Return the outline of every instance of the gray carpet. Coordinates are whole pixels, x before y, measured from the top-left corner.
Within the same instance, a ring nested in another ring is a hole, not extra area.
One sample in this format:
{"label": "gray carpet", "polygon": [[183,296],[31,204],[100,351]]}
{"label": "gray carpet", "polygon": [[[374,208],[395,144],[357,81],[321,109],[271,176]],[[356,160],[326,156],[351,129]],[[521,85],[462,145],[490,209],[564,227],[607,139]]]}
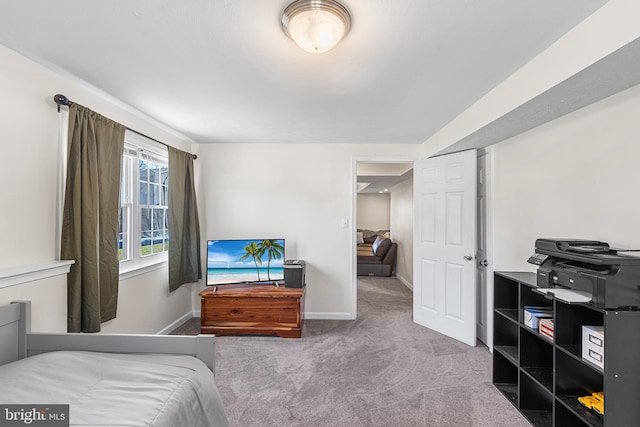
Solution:
{"label": "gray carpet", "polygon": [[[358,281],[358,318],[354,321],[305,320],[302,339],[283,339],[275,337],[218,337],[216,343],[216,381],[231,424],[235,427],[329,426],[334,427],[378,426],[382,427],[413,426],[463,427],[468,426],[514,427],[530,425],[508,401],[491,384],[491,356],[485,345],[472,348],[412,323],[412,292],[395,279],[365,278]],[[198,333],[199,319],[193,319],[173,332],[185,334]]]}

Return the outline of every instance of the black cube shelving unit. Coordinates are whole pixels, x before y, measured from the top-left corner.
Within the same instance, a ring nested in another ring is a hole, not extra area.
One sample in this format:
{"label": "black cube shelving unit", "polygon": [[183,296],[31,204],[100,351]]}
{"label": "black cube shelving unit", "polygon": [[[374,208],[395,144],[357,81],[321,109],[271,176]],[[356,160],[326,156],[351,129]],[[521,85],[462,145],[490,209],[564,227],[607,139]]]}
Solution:
{"label": "black cube shelving unit", "polygon": [[[582,427],[613,427],[640,426],[640,312],[629,308],[599,309],[587,304],[569,304],[536,292],[536,274],[527,272],[496,272],[494,279],[494,312],[493,383],[522,413],[533,426]],[[605,326],[604,369],[582,359],[582,325]],[[554,340],[550,339],[524,324],[524,306],[552,306],[554,323]],[[602,418],[581,405],[576,398],[603,390],[605,397],[605,414]]]}

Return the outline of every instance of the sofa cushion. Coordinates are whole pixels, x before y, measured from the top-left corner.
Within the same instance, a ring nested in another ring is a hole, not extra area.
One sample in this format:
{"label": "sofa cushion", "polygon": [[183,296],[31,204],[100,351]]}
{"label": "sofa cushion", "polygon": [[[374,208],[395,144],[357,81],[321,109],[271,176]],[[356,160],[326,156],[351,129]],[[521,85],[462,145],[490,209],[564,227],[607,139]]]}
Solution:
{"label": "sofa cushion", "polygon": [[390,239],[385,238],[378,236],[372,246],[372,250],[373,254],[377,256],[381,259],[383,259],[387,253],[392,243]]}
{"label": "sofa cushion", "polygon": [[379,258],[375,256],[371,255],[369,256],[358,256],[357,259],[357,263],[358,265],[363,264],[373,264],[382,265],[382,264]]}
{"label": "sofa cushion", "polygon": [[358,245],[366,243],[364,241],[364,239],[363,232],[359,231],[358,233],[357,231],[357,243]]}
{"label": "sofa cushion", "polygon": [[372,250],[372,255],[376,255],[376,251],[380,244],[382,240],[382,238],[378,236],[377,236],[374,241],[371,248]]}
{"label": "sofa cushion", "polygon": [[376,235],[377,236],[376,232],[368,229],[357,229],[358,232],[362,232],[365,239],[368,238],[372,237],[375,239]]}
{"label": "sofa cushion", "polygon": [[358,257],[363,256],[373,257],[378,258],[373,255],[372,248],[370,244],[365,244],[361,246],[357,246],[357,253]]}

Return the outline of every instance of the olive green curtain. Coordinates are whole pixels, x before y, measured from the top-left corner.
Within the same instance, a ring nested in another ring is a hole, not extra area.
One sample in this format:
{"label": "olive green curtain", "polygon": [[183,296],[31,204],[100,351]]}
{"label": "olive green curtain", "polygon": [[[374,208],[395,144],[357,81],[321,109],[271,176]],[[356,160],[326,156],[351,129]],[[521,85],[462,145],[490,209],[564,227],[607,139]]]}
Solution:
{"label": "olive green curtain", "polygon": [[192,154],[168,146],[169,161],[168,200],[169,260],[168,264],[169,276],[169,290],[172,292],[184,284],[196,282],[202,277],[199,221],[194,181],[194,166]]}
{"label": "olive green curtain", "polygon": [[72,104],[69,109],[69,122],[68,159],[61,243],[61,259],[76,260],[68,276],[68,332],[99,332],[101,323],[116,318],[119,273],[118,254],[118,226],[120,183],[125,127],[80,105]]}

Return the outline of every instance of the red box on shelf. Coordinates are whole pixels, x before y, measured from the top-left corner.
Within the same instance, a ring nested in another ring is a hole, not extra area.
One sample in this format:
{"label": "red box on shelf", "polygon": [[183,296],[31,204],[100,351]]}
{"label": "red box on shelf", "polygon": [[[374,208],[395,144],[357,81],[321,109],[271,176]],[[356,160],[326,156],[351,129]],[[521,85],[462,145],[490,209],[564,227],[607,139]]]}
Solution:
{"label": "red box on shelf", "polygon": [[554,330],[553,319],[541,319],[539,325],[539,333],[553,340]]}

